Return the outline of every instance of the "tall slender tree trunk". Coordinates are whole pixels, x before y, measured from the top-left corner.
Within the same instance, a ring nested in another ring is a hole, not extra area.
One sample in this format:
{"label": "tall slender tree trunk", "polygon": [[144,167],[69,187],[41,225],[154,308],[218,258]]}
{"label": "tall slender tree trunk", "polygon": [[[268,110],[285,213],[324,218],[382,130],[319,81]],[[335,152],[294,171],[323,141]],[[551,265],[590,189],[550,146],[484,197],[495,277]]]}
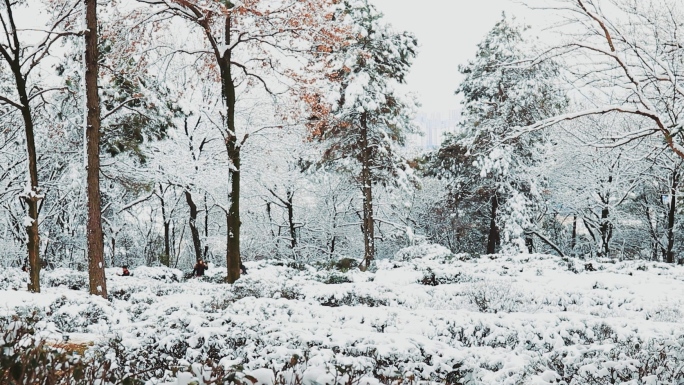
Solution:
{"label": "tall slender tree trunk", "polygon": [[87,114],[86,121],[87,182],[87,204],[88,208],[87,233],[87,244],[88,252],[90,293],[107,298],[107,293],[104,258],[104,243],[101,219],[101,209],[99,175],[100,169],[100,105],[98,90],[99,57],[98,51],[97,14],[97,0],[85,0],[86,14],[85,49],[85,81]]}
{"label": "tall slender tree trunk", "polygon": [[[240,218],[240,171],[231,171],[231,201],[228,214],[228,219],[227,228],[228,232],[227,237],[227,283],[233,283],[240,278],[240,227],[241,223]],[[233,165],[239,170],[240,165],[239,148],[234,150],[237,155],[231,157],[233,161]]]}
{"label": "tall slender tree trunk", "polygon": [[675,169],[672,175],[672,182],[670,188],[670,198],[668,214],[667,229],[667,242],[666,259],[667,263],[674,263],[674,230],[676,211],[676,194],[678,187],[679,177],[679,173],[677,169]]}
{"label": "tall slender tree trunk", "polygon": [[198,212],[197,207],[192,198],[192,194],[187,190],[185,190],[186,203],[188,203],[190,214],[189,222],[194,249],[197,262],[202,259],[202,252],[199,231],[197,227],[197,218]]}
{"label": "tall slender tree trunk", "polygon": [[117,266],[115,265],[116,261],[115,257],[116,253],[116,238],[113,236],[111,239],[111,261],[112,265]]}
{"label": "tall slender tree trunk", "polygon": [[39,245],[40,247],[39,224],[39,207],[43,198],[39,189],[37,167],[37,158],[34,135],[34,128],[24,82],[22,82],[23,88],[23,92],[20,91],[20,97],[21,103],[25,106],[22,110],[22,115],[24,122],[27,142],[30,190],[28,194],[23,195],[21,198],[24,202],[28,212],[28,216],[31,220],[30,224],[26,226],[29,269],[29,278],[28,291],[38,293],[40,292],[40,277],[41,263]]}
{"label": "tall slender tree trunk", "polygon": [[[601,248],[600,252],[604,257],[608,257],[610,252],[610,242],[612,238],[612,233],[613,225],[609,219],[610,211],[610,207],[611,195],[609,192],[604,195],[599,194],[603,206],[601,214],[601,220],[599,228],[601,235]],[[613,175],[609,175],[607,180],[608,184],[612,183],[613,179]]]}
{"label": "tall slender tree trunk", "polygon": [[494,254],[496,251],[496,249],[500,242],[499,230],[496,222],[497,218],[498,203],[498,198],[496,194],[493,194],[491,198],[491,216],[487,247],[486,254]]}
{"label": "tall slender tree trunk", "polygon": [[573,222],[571,238],[571,255],[575,255],[576,242],[577,236],[577,216],[575,213],[573,216]]}
{"label": "tall slender tree trunk", "polygon": [[[236,90],[231,71],[231,62],[232,52],[228,48],[222,56],[217,58],[220,69],[222,82],[222,94],[226,109],[226,133],[225,144],[228,156],[233,166],[228,170],[231,183],[231,200],[227,216],[227,274],[226,281],[232,284],[240,278],[240,177],[241,168],[240,147],[237,138],[235,123]],[[231,15],[227,15],[225,19],[225,38],[226,46],[230,46]]]}
{"label": "tall slender tree trunk", "polygon": [[208,255],[209,249],[208,241],[209,237],[209,208],[207,202],[207,195],[205,192],[204,197],[204,207],[205,211],[204,220],[204,232],[205,244],[203,252],[203,257],[206,261]]}
{"label": "tall slender tree trunk", "polygon": [[294,191],[288,188],[286,195],[287,195],[286,205],[288,217],[288,221],[290,233],[291,243],[291,249],[295,249],[297,245],[296,230],[294,219],[294,207],[293,203]]}
{"label": "tall slender tree trunk", "polygon": [[7,14],[8,25],[4,26],[8,45],[0,45],[0,58],[6,61],[14,78],[17,92],[19,99],[19,104],[15,106],[21,114],[25,130],[28,167],[28,185],[20,198],[24,205],[30,222],[24,221],[25,230],[27,235],[27,247],[30,279],[28,285],[28,291],[40,293],[40,276],[41,262],[40,258],[39,215],[39,209],[43,198],[39,184],[37,166],[37,157],[34,134],[34,123],[27,90],[27,78],[22,72],[22,56],[23,50],[20,44],[14,19],[13,8],[14,3],[9,0],[4,0],[4,7]]}
{"label": "tall slender tree trunk", "polygon": [[602,245],[601,252],[604,257],[608,257],[610,250],[610,241],[612,237],[612,226],[609,220],[609,209],[606,205],[602,210],[601,219],[601,223],[600,228]]}
{"label": "tall slender tree trunk", "polygon": [[370,153],[371,149],[369,145],[368,138],[367,117],[365,112],[361,117],[362,174],[361,177],[363,200],[363,219],[364,241],[364,261],[365,269],[369,267],[371,262],[374,258],[375,247],[374,240],[374,222],[373,211],[372,188],[372,177],[370,169],[371,154]]}
{"label": "tall slender tree trunk", "polygon": [[164,191],[161,184],[159,184],[160,202],[164,231],[164,253],[161,258],[160,262],[165,266],[170,267],[170,220],[167,218],[166,207],[164,196]]}
{"label": "tall slender tree trunk", "polygon": [[525,244],[529,253],[533,253],[534,251],[534,239],[530,236],[525,236]]}

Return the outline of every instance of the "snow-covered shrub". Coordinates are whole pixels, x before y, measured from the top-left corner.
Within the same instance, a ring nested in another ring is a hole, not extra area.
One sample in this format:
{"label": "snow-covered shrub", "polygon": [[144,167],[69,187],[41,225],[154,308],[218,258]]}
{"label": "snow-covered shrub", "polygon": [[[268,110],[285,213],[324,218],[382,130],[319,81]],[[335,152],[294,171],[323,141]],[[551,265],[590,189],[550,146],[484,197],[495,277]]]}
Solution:
{"label": "snow-covered shrub", "polygon": [[346,274],[332,270],[334,271],[324,272],[315,276],[318,281],[327,284],[335,284],[350,283],[354,281]]}
{"label": "snow-covered shrub", "polygon": [[122,288],[116,288],[118,289],[109,290],[108,295],[112,298],[126,301],[130,299],[131,293],[131,292]]}
{"label": "snow-covered shrub", "polygon": [[442,284],[446,284],[467,283],[471,282],[475,279],[470,275],[465,273],[446,270],[434,270],[429,267],[424,270],[423,276],[419,282],[424,285],[435,286]]}
{"label": "snow-covered shrub", "polygon": [[425,258],[426,259],[444,261],[450,260],[454,258],[454,256],[448,248],[437,244],[427,243],[411,246],[398,250],[394,257],[394,260],[401,261],[411,261],[415,259]]}
{"label": "snow-covered shrub", "polygon": [[183,292],[183,288],[176,285],[161,284],[155,287],[154,290],[156,296],[166,296],[176,294]]}
{"label": "snow-covered shrub", "polygon": [[579,351],[574,347],[570,347],[557,349],[543,356],[537,363],[539,370],[546,369],[552,372],[557,381],[553,382],[539,382],[543,384],[560,383],[571,385],[600,385],[617,383],[624,384],[678,384],[684,382],[684,368],[680,363],[684,356],[684,347],[682,343],[682,338],[675,340],[660,340],[656,339],[644,340],[636,336],[632,336],[613,344],[588,347]]}
{"label": "snow-covered shrub", "polygon": [[480,312],[487,312],[492,313],[517,311],[521,302],[518,294],[514,289],[510,281],[504,280],[486,280],[475,282],[468,285],[465,291],[467,297],[471,303],[475,305]]}
{"label": "snow-covered shrub", "polygon": [[296,299],[300,299],[303,297],[299,289],[296,284],[287,279],[283,281],[269,281],[259,280],[249,277],[243,277],[232,285],[233,298],[236,300],[248,297],[263,298],[275,298]]}
{"label": "snow-covered shrub", "polygon": [[158,281],[168,283],[174,283],[181,282],[184,278],[184,273],[180,270],[167,267],[163,266],[157,267],[151,267],[141,266],[135,268],[132,273],[135,277],[152,279]]}
{"label": "snow-covered shrub", "polygon": [[431,269],[428,269],[428,271],[424,273],[423,277],[420,281],[421,284],[431,286],[436,286],[440,284],[441,283],[437,280],[436,275]]}
{"label": "snow-covered shrub", "polygon": [[178,360],[169,359],[169,356],[162,354],[151,345],[147,345],[145,349],[133,344],[129,341],[125,344],[119,335],[112,339],[104,341],[89,350],[88,355],[92,357],[106,357],[111,362],[109,372],[111,378],[130,379],[129,383],[124,380],[123,384],[142,384],[147,380],[168,377],[179,368]]}
{"label": "snow-covered shrub", "polygon": [[[207,360],[201,364],[186,365],[185,370],[176,374],[175,377],[174,385],[188,385],[204,383],[207,384],[222,384],[245,385],[263,384],[274,383],[285,385],[293,384],[301,384],[301,382],[286,382],[285,377],[282,377],[280,382],[276,382],[276,372],[268,369],[261,370],[258,377],[252,375],[246,374],[241,365],[230,366],[211,360]],[[264,377],[264,372],[268,377],[267,381]]]}
{"label": "snow-covered shrub", "polygon": [[322,296],[316,299],[323,306],[333,307],[346,306],[359,306],[359,305],[371,307],[386,306],[389,304],[385,299],[366,294],[358,293],[354,291],[347,291],[343,295],[333,294],[335,295]]}
{"label": "snow-covered shrub", "polygon": [[646,318],[654,321],[661,322],[682,322],[681,304],[676,305],[660,305],[646,311]]}
{"label": "snow-covered shrub", "polygon": [[[644,374],[628,381],[645,385],[654,378],[668,384],[681,382],[675,362],[684,360],[680,329],[674,323],[660,322],[677,320],[680,300],[678,296],[652,296],[654,283],[677,293],[684,278],[684,268],[648,263],[649,270],[637,270],[638,262],[607,263],[602,273],[569,273],[566,262],[559,257],[536,255],[515,256],[502,254],[465,261],[420,258],[409,261],[379,260],[377,272],[298,269],[255,261],[248,274],[231,286],[199,280],[170,283],[139,276],[127,277],[112,276],[108,282],[111,302],[62,286],[35,295],[21,290],[0,297],[9,299],[0,314],[40,318],[42,336],[69,334],[73,341],[82,338],[97,344],[84,350],[85,357],[108,357],[115,367],[114,373],[121,378],[143,370],[136,380],[169,385],[186,384],[201,377],[226,380],[223,374],[251,384],[250,375],[266,385],[311,385],[352,380],[360,385],[403,384],[540,384],[563,381],[574,385],[625,382],[631,365]],[[352,283],[322,283],[334,274],[346,276]],[[427,276],[438,286],[424,286],[419,282]],[[114,341],[102,340],[102,335],[117,335]],[[668,373],[656,372],[655,364],[665,367]],[[475,299],[487,305],[480,310]],[[296,354],[298,364],[289,364]]]}
{"label": "snow-covered shrub", "polygon": [[331,267],[332,267],[342,272],[346,272],[352,269],[358,268],[359,265],[359,261],[355,259],[349,258],[342,258],[334,263]]}
{"label": "snow-covered shrub", "polygon": [[24,318],[15,317],[0,319],[0,348],[2,352],[0,356],[0,383],[8,385],[41,384],[66,385],[88,385],[96,383],[103,385],[121,383],[122,377],[116,377],[111,374],[109,362],[95,357],[82,357],[86,347],[66,342],[49,342],[39,337],[32,325],[39,323],[39,318]]}
{"label": "snow-covered shrub", "polygon": [[28,282],[28,274],[22,271],[18,268],[13,268],[9,267],[11,268],[0,269],[0,290],[12,290],[14,291],[22,289],[26,287]]}
{"label": "snow-covered shrub", "polygon": [[54,270],[45,270],[42,276],[42,284],[46,287],[58,287],[63,286],[73,290],[87,291],[89,287],[88,272],[81,272],[65,268],[59,268]]}
{"label": "snow-covered shrub", "polygon": [[89,297],[84,298],[80,297],[73,298],[69,298],[62,296],[50,304],[47,310],[47,316],[49,320],[53,322],[60,331],[65,332],[94,332],[108,329],[109,320],[112,310],[106,301]]}

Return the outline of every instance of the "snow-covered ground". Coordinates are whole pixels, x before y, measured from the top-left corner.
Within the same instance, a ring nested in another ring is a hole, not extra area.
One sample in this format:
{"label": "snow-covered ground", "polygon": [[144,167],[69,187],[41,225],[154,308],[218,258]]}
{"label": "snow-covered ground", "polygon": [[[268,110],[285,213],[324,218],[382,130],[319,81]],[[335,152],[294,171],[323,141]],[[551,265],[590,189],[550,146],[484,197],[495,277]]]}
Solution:
{"label": "snow-covered ground", "polygon": [[[428,382],[458,384],[600,384],[617,383],[640,384],[681,383],[684,379],[684,331],[681,324],[684,289],[684,267],[641,261],[612,262],[566,260],[546,255],[485,256],[474,258],[451,254],[439,246],[418,246],[400,251],[393,260],[378,261],[375,272],[325,270],[265,261],[246,263],[250,273],[233,286],[220,283],[224,268],[210,268],[206,278],[185,280],[179,270],[143,267],[133,269],[134,277],[117,277],[118,269],[107,269],[110,301],[88,295],[86,274],[67,270],[45,271],[42,294],[27,293],[20,270],[7,270],[0,280],[0,317],[37,313],[42,320],[37,327],[46,338],[61,340],[67,334],[71,341],[92,341],[96,350],[114,342],[131,358],[172,362],[176,369],[140,375],[151,383],[184,384],[211,377],[211,367],[235,372],[237,378],[261,384],[363,384]],[[591,262],[596,271],[585,271],[585,263]]]}

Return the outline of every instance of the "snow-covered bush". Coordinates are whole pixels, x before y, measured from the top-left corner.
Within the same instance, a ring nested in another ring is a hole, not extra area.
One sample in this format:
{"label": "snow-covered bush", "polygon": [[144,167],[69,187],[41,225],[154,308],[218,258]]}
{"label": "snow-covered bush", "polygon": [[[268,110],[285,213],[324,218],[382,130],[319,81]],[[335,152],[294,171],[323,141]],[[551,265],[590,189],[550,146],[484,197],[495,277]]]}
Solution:
{"label": "snow-covered bush", "polygon": [[47,319],[54,323],[58,329],[63,332],[93,332],[97,333],[109,330],[110,318],[113,311],[108,305],[107,301],[100,299],[76,297],[69,297],[61,296],[49,305],[46,314]]}
{"label": "snow-covered bush", "polygon": [[517,311],[521,303],[520,294],[516,292],[511,282],[507,280],[486,280],[475,282],[468,285],[465,291],[467,297],[471,303],[475,305],[480,312],[488,312],[492,313]]}
{"label": "snow-covered bush", "polygon": [[13,268],[9,267],[9,268],[0,269],[0,290],[11,290],[15,291],[26,287],[28,282],[28,274],[22,271],[18,268]]}
{"label": "snow-covered bush", "polygon": [[328,274],[323,278],[322,282],[326,284],[336,284],[349,283],[353,282],[347,275],[333,271]]}
{"label": "snow-covered bush", "polygon": [[72,290],[78,290],[87,291],[89,287],[89,284],[87,272],[81,272],[65,268],[59,268],[54,270],[44,270],[42,276],[42,284],[46,287],[56,287],[63,286]]}
{"label": "snow-covered bush", "polygon": [[301,299],[302,295],[295,283],[289,280],[269,281],[259,280],[249,277],[241,278],[241,279],[232,285],[232,292],[235,300],[251,297],[258,298],[274,298],[297,299]]}
{"label": "snow-covered bush", "polygon": [[660,305],[646,311],[646,318],[658,322],[681,322],[683,318],[681,308],[681,304],[674,304],[672,305]]}
{"label": "snow-covered bush", "polygon": [[331,307],[348,306],[365,306],[372,307],[385,306],[390,305],[388,301],[382,298],[367,294],[359,293],[355,291],[348,291],[341,295],[337,294],[327,296],[323,295],[315,299],[323,306]]}
{"label": "snow-covered bush", "polygon": [[162,282],[169,283],[174,283],[181,282],[184,278],[184,273],[180,270],[162,266],[156,267],[139,266],[135,268],[132,272],[135,277],[151,279]]}
{"label": "snow-covered bush", "polygon": [[[251,385],[253,378],[266,385],[314,385],[323,383],[342,385],[354,380],[358,385],[459,383],[468,385],[557,383],[565,380],[569,384],[624,382],[647,384],[653,379],[676,384],[681,375],[674,363],[684,354],[684,338],[676,322],[680,301],[676,294],[683,290],[684,267],[663,267],[659,264],[628,262],[613,263],[593,261],[597,271],[572,273],[566,260],[552,256],[503,254],[470,259],[416,257],[409,261],[378,260],[376,272],[317,270],[310,266],[297,268],[265,262],[253,262],[247,275],[232,286],[196,279],[176,283],[150,278],[163,275],[152,272],[147,276],[119,277],[109,272],[110,302],[64,286],[48,287],[39,295],[20,290],[0,296],[7,304],[0,313],[41,320],[35,327],[44,336],[62,334],[87,341],[83,357],[107,357],[117,378],[137,375],[135,380],[166,385],[188,384],[194,380],[235,378],[238,384]],[[660,285],[671,293],[671,297],[653,296],[653,285]],[[340,275],[351,282],[325,283],[326,279]],[[424,285],[425,276],[437,284]],[[656,364],[666,368],[667,372],[657,372]]]}
{"label": "snow-covered bush", "polygon": [[82,357],[85,347],[67,342],[50,342],[38,336],[33,326],[41,320],[36,318],[0,318],[0,348],[3,352],[0,356],[0,377],[2,384],[13,385],[36,384],[71,385],[88,385],[96,383],[104,385],[120,383],[125,378],[113,376],[110,370],[110,364],[105,360],[97,360],[92,357]]}
{"label": "snow-covered bush", "polygon": [[[552,373],[545,380],[539,376],[534,376],[543,381],[536,383],[545,384],[561,383],[571,385],[598,385],[618,383],[625,384],[644,384],[648,385],[665,384],[678,384],[684,382],[684,367],[680,364],[684,356],[684,346],[682,342],[682,336],[674,340],[664,340],[656,339],[644,340],[637,336],[630,336],[615,343],[592,345],[580,350],[573,347],[562,347],[542,356],[543,357],[533,364],[537,366],[537,371],[545,369],[545,373]],[[552,377],[556,381],[549,381]]]}
{"label": "snow-covered bush", "polygon": [[415,259],[426,259],[444,261],[452,260],[454,256],[448,248],[437,244],[427,243],[411,246],[402,249],[395,253],[394,260],[401,261],[411,261]]}
{"label": "snow-covered bush", "polygon": [[468,274],[459,271],[455,272],[452,270],[433,270],[430,266],[424,270],[423,276],[420,280],[420,283],[424,285],[436,286],[442,284],[451,284],[472,282],[474,278]]}

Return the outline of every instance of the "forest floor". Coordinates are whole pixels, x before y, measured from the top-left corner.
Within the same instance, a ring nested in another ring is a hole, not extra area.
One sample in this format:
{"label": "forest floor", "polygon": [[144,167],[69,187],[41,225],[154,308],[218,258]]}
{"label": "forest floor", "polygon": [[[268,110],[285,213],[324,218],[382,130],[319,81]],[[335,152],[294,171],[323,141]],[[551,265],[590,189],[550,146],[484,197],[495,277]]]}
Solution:
{"label": "forest floor", "polygon": [[[86,273],[62,269],[43,272],[43,291],[39,294],[26,293],[24,272],[10,268],[0,276],[0,317],[34,315],[39,336],[53,341],[65,340],[99,349],[115,344],[127,359],[173,362],[175,370],[153,370],[139,376],[150,384],[175,384],[208,383],[219,367],[245,382],[272,385],[443,383],[456,384],[599,384],[616,383],[645,384],[678,383],[684,379],[684,328],[681,323],[684,294],[684,267],[644,261],[587,261],[544,255],[500,255],[476,257],[452,254],[440,246],[424,245],[401,250],[392,260],[380,260],[373,272],[345,271],[277,261],[246,262],[249,273],[232,286],[220,283],[226,269],[212,266],[205,278],[184,280],[182,271],[158,267],[135,267],[132,278],[117,276],[119,269],[107,269],[109,300],[88,295]],[[590,262],[595,271],[586,268]]]}

